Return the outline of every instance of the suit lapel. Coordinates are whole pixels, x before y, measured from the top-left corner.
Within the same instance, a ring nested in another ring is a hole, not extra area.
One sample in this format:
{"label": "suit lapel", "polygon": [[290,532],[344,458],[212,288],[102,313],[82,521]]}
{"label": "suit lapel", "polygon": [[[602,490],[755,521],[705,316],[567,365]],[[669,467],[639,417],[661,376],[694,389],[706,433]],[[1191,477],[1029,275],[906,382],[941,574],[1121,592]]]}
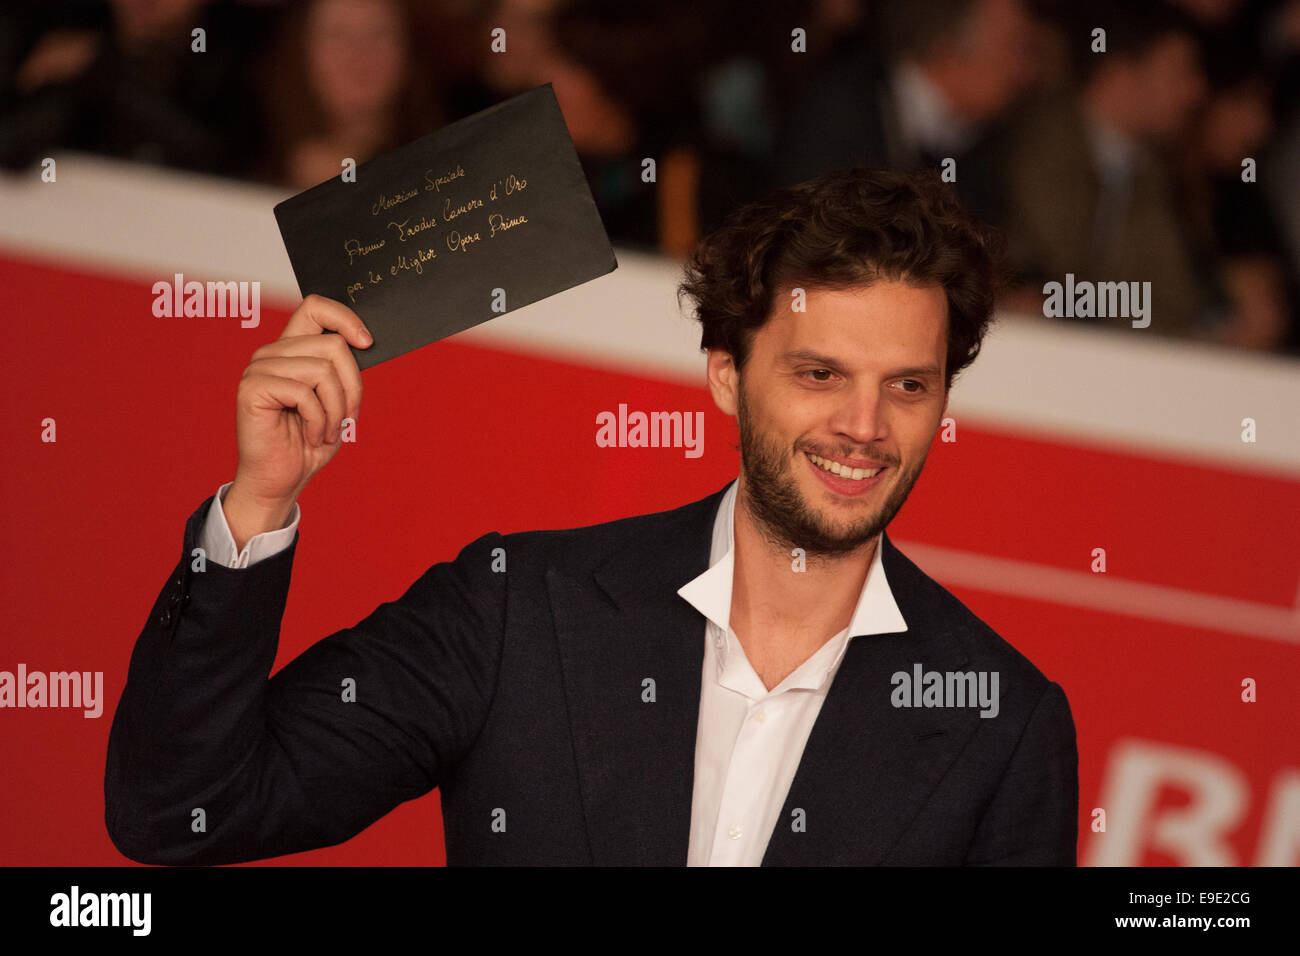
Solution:
{"label": "suit lapel", "polygon": [[[612,556],[588,573],[548,568],[547,579],[587,829],[595,865],[683,866],[687,862],[706,620],[675,591],[707,569],[714,518],[726,486],[711,496],[667,513],[629,518]],[[935,586],[885,535],[881,562],[908,632],[853,637],[811,732],[763,860],[763,865],[881,864],[973,733],[967,716],[952,708],[899,709],[891,705],[892,675],[921,663],[925,670],[960,670],[971,659],[968,647],[933,600]],[[798,810],[803,829],[793,827]]]}
{"label": "suit lapel", "polygon": [[951,708],[922,709],[896,708],[891,704],[892,675],[899,670],[911,674],[917,662],[927,670],[959,670],[970,659],[965,643],[925,601],[925,576],[882,535],[882,561],[890,587],[909,628],[905,633],[853,636],[810,734],[785,803],[770,838],[762,865],[878,865],[883,861],[966,743],[972,729],[968,717]]}
{"label": "suit lapel", "polygon": [[628,519],[614,554],[587,576],[549,568],[547,579],[585,815],[595,865],[685,866],[689,841],[696,736],[705,638],[705,619],[675,591],[707,569],[713,524],[725,487],[711,496],[663,514]]}

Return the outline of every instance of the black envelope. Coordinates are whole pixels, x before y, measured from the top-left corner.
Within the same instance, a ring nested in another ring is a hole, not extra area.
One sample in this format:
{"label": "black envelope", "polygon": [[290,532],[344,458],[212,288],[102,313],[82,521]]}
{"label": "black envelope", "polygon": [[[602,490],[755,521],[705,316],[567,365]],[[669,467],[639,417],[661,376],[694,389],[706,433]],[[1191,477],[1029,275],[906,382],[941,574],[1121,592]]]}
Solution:
{"label": "black envelope", "polygon": [[351,350],[362,370],[615,270],[617,263],[550,83],[495,105],[358,166],[354,183],[334,178],[278,204],[274,211],[302,296],[314,293],[345,303],[359,315],[375,337],[372,347]]}

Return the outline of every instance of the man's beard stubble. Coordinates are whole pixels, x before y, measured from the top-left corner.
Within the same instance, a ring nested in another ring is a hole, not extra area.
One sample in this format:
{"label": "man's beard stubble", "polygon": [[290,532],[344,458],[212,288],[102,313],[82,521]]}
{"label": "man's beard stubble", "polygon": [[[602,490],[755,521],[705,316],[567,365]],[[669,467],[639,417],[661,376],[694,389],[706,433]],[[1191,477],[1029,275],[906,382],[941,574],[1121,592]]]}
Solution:
{"label": "man's beard stubble", "polygon": [[[818,512],[809,506],[801,495],[794,477],[787,469],[787,460],[778,444],[765,442],[749,415],[742,384],[738,389],[738,425],[741,441],[742,466],[750,511],[764,537],[785,550],[802,548],[806,556],[829,558],[845,555],[863,546],[882,532],[904,504],[924,465],[924,456],[906,473],[899,475],[883,505],[874,513],[841,532],[823,522]],[[804,456],[801,450],[793,449],[794,460]],[[897,469],[897,462],[888,462],[890,469]]]}

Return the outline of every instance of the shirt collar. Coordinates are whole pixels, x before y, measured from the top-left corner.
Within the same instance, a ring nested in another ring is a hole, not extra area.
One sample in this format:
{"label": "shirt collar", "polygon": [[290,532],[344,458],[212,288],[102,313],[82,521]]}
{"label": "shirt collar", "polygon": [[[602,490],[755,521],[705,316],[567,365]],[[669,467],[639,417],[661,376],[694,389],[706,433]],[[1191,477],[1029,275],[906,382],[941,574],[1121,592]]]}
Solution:
{"label": "shirt collar", "polygon": [[[677,593],[690,603],[725,634],[729,631],[729,618],[734,572],[734,514],[738,483],[733,480],[721,501],[714,524],[709,568],[679,589]],[[889,633],[906,632],[908,628],[888,583],[882,561],[883,533],[877,540],[872,561],[849,626],[848,637]]]}

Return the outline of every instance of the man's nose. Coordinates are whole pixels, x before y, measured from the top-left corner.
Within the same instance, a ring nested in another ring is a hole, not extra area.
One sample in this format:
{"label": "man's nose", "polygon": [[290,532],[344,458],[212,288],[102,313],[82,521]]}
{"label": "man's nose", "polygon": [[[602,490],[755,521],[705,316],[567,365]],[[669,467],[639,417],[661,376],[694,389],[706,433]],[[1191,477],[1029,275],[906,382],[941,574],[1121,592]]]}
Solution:
{"label": "man's nose", "polygon": [[829,424],[833,432],[864,446],[885,436],[887,429],[883,405],[877,390],[862,388],[848,393],[834,411]]}

